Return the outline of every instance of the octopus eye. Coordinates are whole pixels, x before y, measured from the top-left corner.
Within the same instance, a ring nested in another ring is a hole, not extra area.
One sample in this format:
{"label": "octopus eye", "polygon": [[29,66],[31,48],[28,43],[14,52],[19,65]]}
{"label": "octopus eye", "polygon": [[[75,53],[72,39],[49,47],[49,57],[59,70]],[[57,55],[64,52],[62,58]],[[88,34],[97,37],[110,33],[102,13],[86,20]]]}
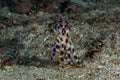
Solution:
{"label": "octopus eye", "polygon": [[59,32],[59,28],[60,28],[57,23],[53,28],[54,28],[54,32],[58,33]]}

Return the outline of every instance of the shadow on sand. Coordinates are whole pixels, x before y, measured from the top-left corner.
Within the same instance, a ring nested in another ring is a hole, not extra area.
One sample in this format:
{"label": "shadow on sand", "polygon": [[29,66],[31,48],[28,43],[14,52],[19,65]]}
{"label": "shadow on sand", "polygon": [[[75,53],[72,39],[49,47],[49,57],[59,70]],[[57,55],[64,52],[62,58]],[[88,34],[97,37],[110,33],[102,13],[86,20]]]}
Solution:
{"label": "shadow on sand", "polygon": [[24,44],[21,44],[23,43],[19,41],[21,40],[15,39],[10,39],[12,40],[8,40],[0,41],[0,66],[1,68],[7,65],[21,65],[28,66],[43,67],[52,67],[56,65],[57,67],[57,63],[54,62],[48,59],[42,59],[35,56],[29,57],[25,55],[26,56],[20,56],[20,50],[25,49]]}

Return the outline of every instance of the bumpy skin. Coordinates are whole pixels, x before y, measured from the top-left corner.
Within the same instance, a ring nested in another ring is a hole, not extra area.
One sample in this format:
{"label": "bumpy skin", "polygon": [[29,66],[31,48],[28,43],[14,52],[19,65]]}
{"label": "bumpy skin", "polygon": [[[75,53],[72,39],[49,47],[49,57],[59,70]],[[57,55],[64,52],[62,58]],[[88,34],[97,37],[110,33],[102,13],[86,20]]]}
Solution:
{"label": "bumpy skin", "polygon": [[51,58],[53,61],[56,61],[60,63],[60,64],[67,65],[65,64],[74,65],[78,65],[79,67],[80,63],[78,56],[77,56],[74,51],[74,47],[71,40],[69,36],[69,32],[70,26],[69,22],[63,17],[61,17],[57,22],[55,26],[54,27],[55,32],[59,33],[58,34],[57,39],[56,37],[55,43],[53,49],[53,54]]}

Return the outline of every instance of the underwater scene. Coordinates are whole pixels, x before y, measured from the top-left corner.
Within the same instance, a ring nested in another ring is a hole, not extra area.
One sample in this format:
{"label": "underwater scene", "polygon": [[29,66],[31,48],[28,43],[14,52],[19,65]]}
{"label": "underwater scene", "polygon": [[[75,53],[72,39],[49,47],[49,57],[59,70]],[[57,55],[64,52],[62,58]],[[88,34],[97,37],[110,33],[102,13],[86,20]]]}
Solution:
{"label": "underwater scene", "polygon": [[120,80],[120,0],[0,0],[0,80]]}

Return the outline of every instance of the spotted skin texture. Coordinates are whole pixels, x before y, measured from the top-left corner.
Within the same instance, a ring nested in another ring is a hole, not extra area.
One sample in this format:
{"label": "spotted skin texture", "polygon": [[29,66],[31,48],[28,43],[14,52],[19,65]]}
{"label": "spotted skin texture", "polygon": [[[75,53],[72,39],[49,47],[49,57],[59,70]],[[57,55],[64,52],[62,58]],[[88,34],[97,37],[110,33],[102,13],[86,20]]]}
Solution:
{"label": "spotted skin texture", "polygon": [[54,27],[54,31],[58,33],[58,35],[55,41],[55,43],[53,49],[53,54],[51,58],[52,60],[57,62],[63,65],[75,65],[79,66],[80,64],[79,58],[78,57],[74,51],[74,47],[72,42],[69,36],[69,30],[71,26],[70,25],[68,21],[63,17],[61,17],[57,22],[55,26]]}

